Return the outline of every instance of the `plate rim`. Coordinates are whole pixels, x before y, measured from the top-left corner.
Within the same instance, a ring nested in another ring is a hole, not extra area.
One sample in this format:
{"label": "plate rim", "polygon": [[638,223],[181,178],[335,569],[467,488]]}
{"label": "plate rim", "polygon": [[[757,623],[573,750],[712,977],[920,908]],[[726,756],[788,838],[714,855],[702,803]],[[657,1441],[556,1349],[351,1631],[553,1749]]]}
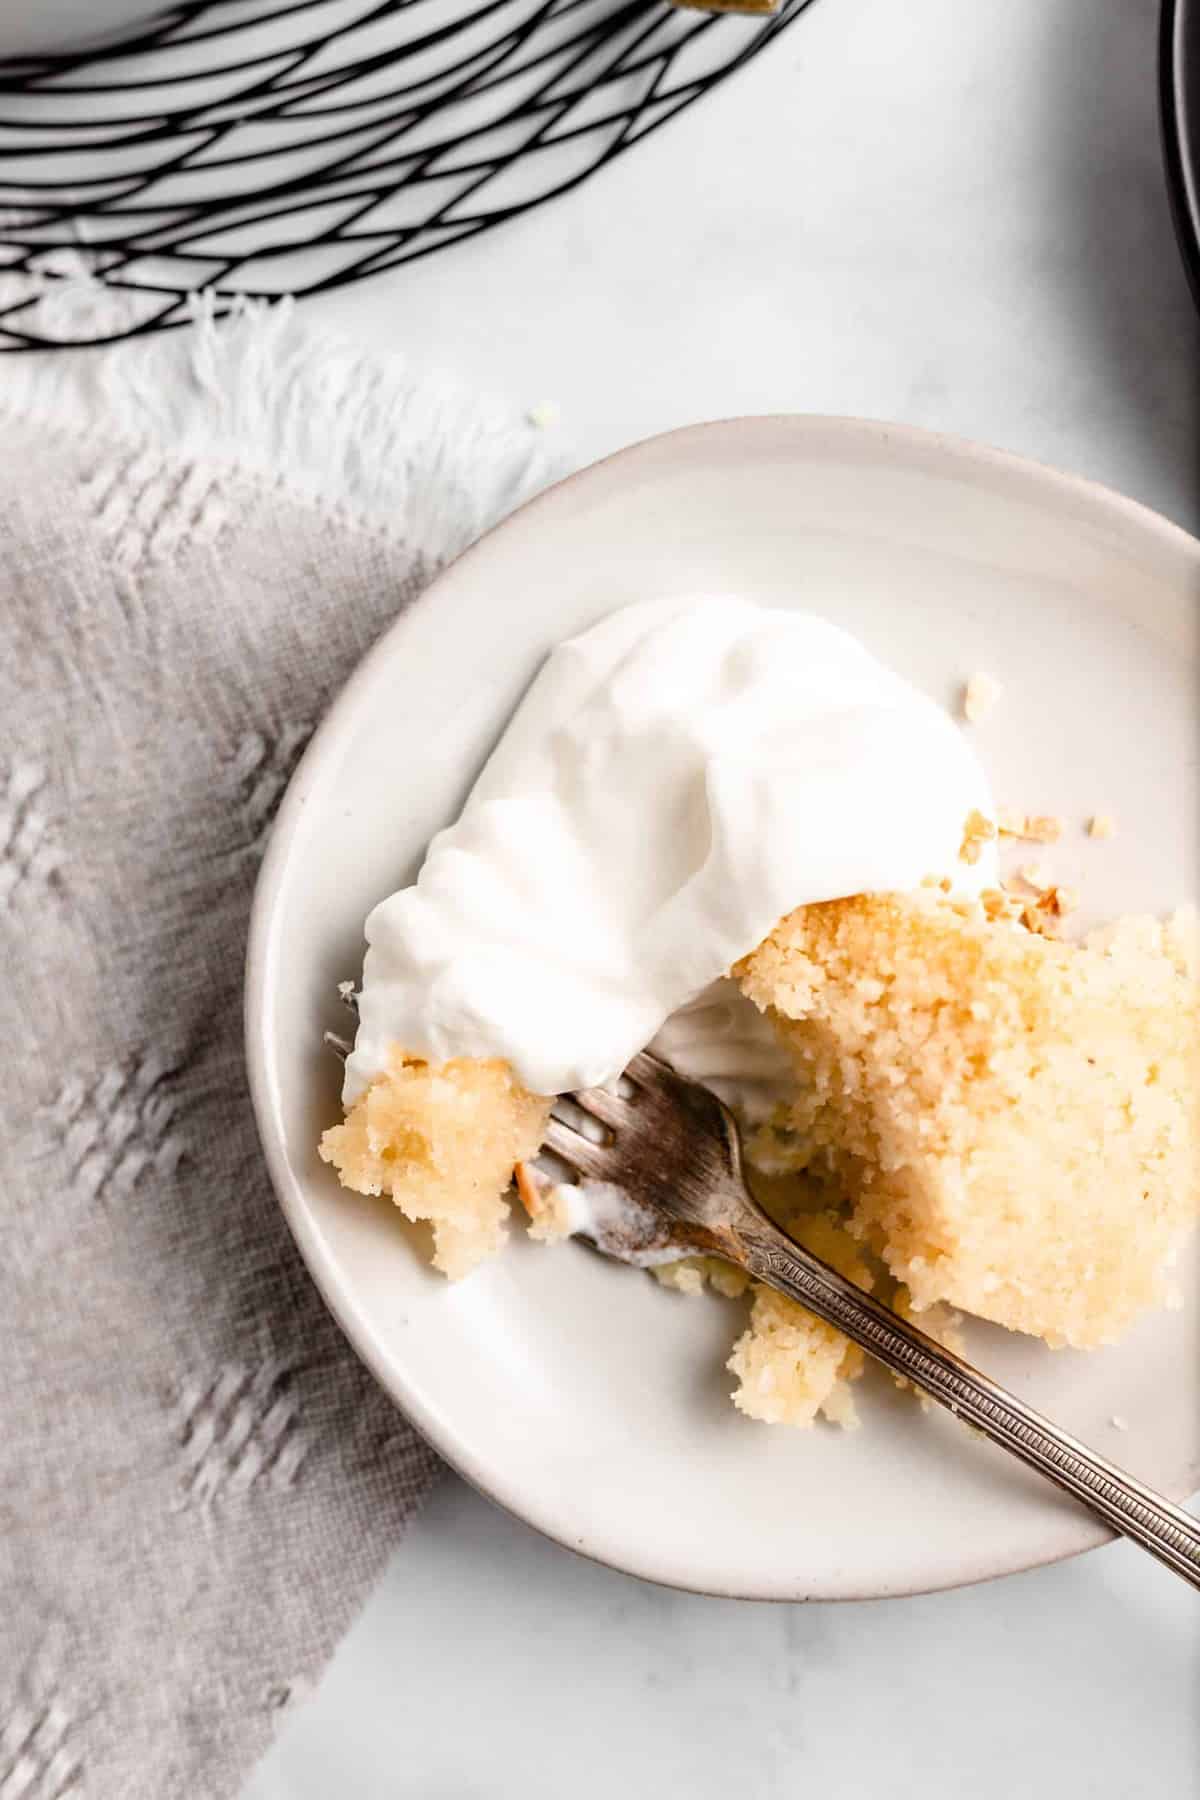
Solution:
{"label": "plate rim", "polygon": [[[767,413],[708,420],[639,439],[565,476],[516,508],[445,565],[364,654],[326,710],[291,777],[274,821],[252,899],[245,963],[243,1019],[248,1082],[258,1133],[275,1195],[308,1273],[351,1348],[395,1406],[447,1464],[479,1493],[563,1548],[597,1564],[662,1586],[714,1598],[739,1598],[784,1603],[809,1599],[856,1601],[947,1591],[1062,1562],[1112,1541],[1116,1534],[1081,1511],[1076,1542],[1039,1554],[1020,1551],[1012,1558],[964,1573],[950,1571],[924,1582],[903,1576],[896,1585],[845,1586],[836,1593],[806,1594],[787,1587],[784,1575],[777,1589],[683,1578],[655,1566],[655,1559],[632,1546],[626,1554],[584,1545],[536,1514],[518,1484],[479,1464],[418,1392],[408,1390],[334,1261],[326,1255],[301,1197],[303,1185],[273,1120],[265,1026],[272,925],[292,839],[326,750],[356,709],[359,691],[370,684],[376,664],[389,659],[416,614],[427,612],[446,576],[532,512],[554,506],[564,492],[604,471],[666,448],[732,434],[774,438],[780,429],[813,439],[832,436],[848,447],[899,448],[909,456],[971,468],[1044,495],[1049,491],[1155,538],[1160,548],[1192,564],[1200,581],[1200,540],[1153,508],[1089,477],[966,437],[880,419],[818,413]],[[1187,1499],[1191,1492],[1166,1489],[1173,1500]]]}

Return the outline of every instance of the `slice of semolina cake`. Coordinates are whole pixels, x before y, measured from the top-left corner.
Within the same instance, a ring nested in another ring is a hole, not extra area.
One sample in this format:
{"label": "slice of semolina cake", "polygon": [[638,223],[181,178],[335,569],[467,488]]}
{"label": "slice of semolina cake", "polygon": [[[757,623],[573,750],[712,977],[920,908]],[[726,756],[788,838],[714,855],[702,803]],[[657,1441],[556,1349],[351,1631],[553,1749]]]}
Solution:
{"label": "slice of semolina cake", "polygon": [[803,908],[785,918],[735,972],[746,994],[771,1014],[796,1066],[797,1091],[782,1120],[795,1164],[850,1200],[852,1227],[907,1287],[918,1312],[940,1300],[1054,1343],[1090,1346],[1113,1341],[1143,1309],[1164,1298],[1164,1266],[1198,1209],[1197,1120],[1200,1066],[1192,927],[1134,919],[1081,946],[1048,939],[981,907],[927,891],[912,896],[864,896]]}
{"label": "slice of semolina cake", "polygon": [[516,1080],[507,1063],[499,1060],[457,1059],[435,1065],[395,1049],[387,1067],[348,1108],[344,1122],[325,1131],[319,1145],[320,1156],[334,1167],[344,1185],[362,1194],[388,1194],[407,1218],[433,1224],[435,1266],[452,1279],[460,1278],[499,1248],[509,1206],[506,1196],[516,1164],[537,1153],[548,1117],[549,1103],[528,1093]]}

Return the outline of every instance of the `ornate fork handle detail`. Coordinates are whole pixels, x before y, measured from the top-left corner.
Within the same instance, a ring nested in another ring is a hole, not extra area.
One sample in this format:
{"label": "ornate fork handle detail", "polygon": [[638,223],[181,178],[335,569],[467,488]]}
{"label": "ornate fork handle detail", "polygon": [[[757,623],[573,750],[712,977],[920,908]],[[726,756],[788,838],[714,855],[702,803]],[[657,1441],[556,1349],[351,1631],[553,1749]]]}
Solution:
{"label": "ornate fork handle detail", "polygon": [[1195,1587],[1200,1588],[1200,1522],[1119,1469],[791,1241],[764,1218],[749,1227],[740,1221],[733,1231],[732,1259],[766,1284],[794,1298],[893,1371],[906,1377],[948,1410],[1077,1498],[1117,1531],[1134,1540]]}

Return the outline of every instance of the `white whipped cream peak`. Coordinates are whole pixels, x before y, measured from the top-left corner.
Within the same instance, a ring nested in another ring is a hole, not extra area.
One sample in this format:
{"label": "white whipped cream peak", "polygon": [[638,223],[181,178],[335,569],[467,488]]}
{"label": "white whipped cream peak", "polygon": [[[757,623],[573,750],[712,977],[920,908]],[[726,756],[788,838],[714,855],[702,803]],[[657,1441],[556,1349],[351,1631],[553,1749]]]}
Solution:
{"label": "white whipped cream peak", "polygon": [[434,838],[416,884],[384,900],[369,916],[358,1035],[346,1072],[347,1101],[385,1066],[391,1043],[438,1060],[456,1056],[505,1058],[530,1091],[549,1094],[610,1080],[673,1014],[725,973],[796,906],[865,892],[915,889],[928,875],[947,875],[968,892],[995,881],[993,846],[969,869],[957,857],[970,811],[995,816],[987,780],[965,736],[941,707],[882,665],[848,634],[816,615],[762,607],[732,594],[645,602],[618,611],[551,652],[479,778],[458,821]]}

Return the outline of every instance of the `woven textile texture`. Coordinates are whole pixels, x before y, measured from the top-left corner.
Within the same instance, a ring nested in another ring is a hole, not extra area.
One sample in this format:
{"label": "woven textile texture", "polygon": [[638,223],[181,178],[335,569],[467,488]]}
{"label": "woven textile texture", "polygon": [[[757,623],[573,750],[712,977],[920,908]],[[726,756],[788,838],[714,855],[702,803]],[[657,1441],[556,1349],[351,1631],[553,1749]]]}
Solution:
{"label": "woven textile texture", "polygon": [[169,1800],[232,1796],[287,1705],[310,1684],[436,1476],[436,1459],[361,1369],[320,1304],[270,1193],[248,1104],[241,1044],[241,969],[250,896],[272,814],[314,724],[361,654],[444,560],[543,480],[544,448],[534,428],[485,417],[463,398],[304,332],[286,306],[149,344],[0,370],[0,949],[0,1039],[8,1048],[0,1099],[4,1254],[0,1277],[0,1800]]}

